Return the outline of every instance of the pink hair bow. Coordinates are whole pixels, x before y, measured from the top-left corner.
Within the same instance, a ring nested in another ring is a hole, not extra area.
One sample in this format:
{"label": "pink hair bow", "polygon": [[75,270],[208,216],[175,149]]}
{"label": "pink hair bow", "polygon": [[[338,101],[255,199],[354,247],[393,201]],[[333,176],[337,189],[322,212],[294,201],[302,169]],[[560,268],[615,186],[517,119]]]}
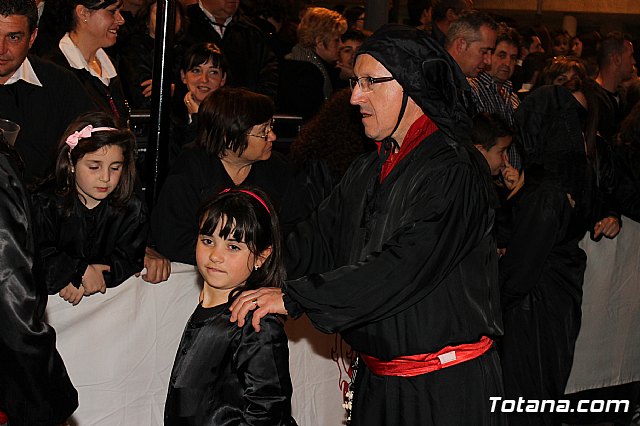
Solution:
{"label": "pink hair bow", "polygon": [[72,134],[68,136],[65,142],[69,147],[69,151],[73,150],[77,146],[78,142],[82,139],[91,137],[92,133],[99,131],[116,131],[117,129],[109,127],[98,127],[94,128],[91,124],[89,124],[79,131],[77,131]]}

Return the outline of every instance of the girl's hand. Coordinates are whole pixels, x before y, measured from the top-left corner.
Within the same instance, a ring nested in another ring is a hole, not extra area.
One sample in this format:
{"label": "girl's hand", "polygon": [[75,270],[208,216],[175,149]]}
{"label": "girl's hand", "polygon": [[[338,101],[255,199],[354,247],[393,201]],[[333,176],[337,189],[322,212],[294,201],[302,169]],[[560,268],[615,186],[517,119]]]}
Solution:
{"label": "girl's hand", "polygon": [[505,162],[505,167],[501,171],[504,181],[505,186],[510,190],[514,188],[517,183],[519,179],[519,174],[518,170],[511,166],[507,159]]}
{"label": "girl's hand", "polygon": [[59,296],[63,298],[66,301],[70,303],[74,306],[78,304],[81,300],[84,295],[84,289],[82,285],[78,288],[77,288],[70,283],[59,292]]}
{"label": "girl's hand", "polygon": [[103,272],[110,272],[110,265],[94,264],[88,266],[83,276],[82,281],[84,289],[84,295],[87,296],[99,292],[104,294],[106,291],[106,284],[104,280]]}
{"label": "girl's hand", "polygon": [[189,92],[185,95],[184,100],[184,102],[187,108],[189,114],[193,114],[198,112],[200,103],[194,99],[191,92]]}

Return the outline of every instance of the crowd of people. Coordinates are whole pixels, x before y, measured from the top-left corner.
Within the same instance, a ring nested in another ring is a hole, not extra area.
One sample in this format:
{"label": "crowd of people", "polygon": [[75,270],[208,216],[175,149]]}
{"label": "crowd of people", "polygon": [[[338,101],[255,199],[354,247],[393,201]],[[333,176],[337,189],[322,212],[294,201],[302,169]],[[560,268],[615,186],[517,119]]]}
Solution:
{"label": "crowd of people", "polygon": [[[460,0],[408,2],[413,25],[388,24],[372,33],[364,29],[365,8],[353,7],[340,11],[315,6],[301,9],[295,29],[284,5],[220,0],[204,0],[176,5],[172,71],[169,158],[171,168],[154,207],[144,203],[135,159],[136,141],[128,123],[131,109],[151,109],[157,2],[150,0],[4,0],[0,5],[0,117],[21,125],[15,145],[0,143],[0,178],[3,276],[0,282],[0,413],[12,426],[65,424],[79,400],[55,347],[55,331],[42,321],[47,292],[76,305],[137,275],[153,285],[169,279],[172,261],[194,265],[203,278],[203,290],[183,335],[172,372],[165,410],[165,425],[293,424],[287,342],[281,318],[307,316],[318,330],[338,334],[359,353],[349,406],[350,425],[551,425],[570,420],[549,412],[504,413],[490,409],[492,399],[559,400],[564,396],[581,322],[582,287],[587,259],[578,243],[584,238],[615,238],[622,230],[622,216],[640,222],[640,90],[631,38],[622,33],[574,35],[537,28],[514,28]],[[303,125],[288,153],[274,152],[274,117],[278,112],[302,117]]]}

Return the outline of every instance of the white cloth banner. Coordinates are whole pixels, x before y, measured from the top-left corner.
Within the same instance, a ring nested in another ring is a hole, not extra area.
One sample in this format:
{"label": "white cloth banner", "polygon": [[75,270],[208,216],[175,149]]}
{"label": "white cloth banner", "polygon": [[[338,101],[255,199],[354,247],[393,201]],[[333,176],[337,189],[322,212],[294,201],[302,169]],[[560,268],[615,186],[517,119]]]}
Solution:
{"label": "white cloth banner", "polygon": [[583,289],[582,320],[581,328],[576,344],[573,367],[566,389],[566,394],[592,389],[640,381],[640,225],[628,218],[624,217],[622,230],[616,238],[611,240],[603,238],[598,242],[594,242],[587,236],[580,244],[588,259]]}

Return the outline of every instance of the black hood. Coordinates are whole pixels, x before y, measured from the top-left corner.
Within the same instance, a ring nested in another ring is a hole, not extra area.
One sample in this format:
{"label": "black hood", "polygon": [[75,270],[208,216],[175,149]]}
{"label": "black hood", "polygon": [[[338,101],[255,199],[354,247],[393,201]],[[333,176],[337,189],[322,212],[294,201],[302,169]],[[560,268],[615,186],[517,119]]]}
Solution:
{"label": "black hood", "polygon": [[468,96],[463,93],[471,91],[465,77],[456,62],[437,42],[423,31],[399,24],[389,24],[382,27],[366,40],[356,54],[370,54],[387,69],[403,88],[405,92],[446,135],[455,140],[461,142],[470,140],[471,118],[468,113],[469,107]]}

